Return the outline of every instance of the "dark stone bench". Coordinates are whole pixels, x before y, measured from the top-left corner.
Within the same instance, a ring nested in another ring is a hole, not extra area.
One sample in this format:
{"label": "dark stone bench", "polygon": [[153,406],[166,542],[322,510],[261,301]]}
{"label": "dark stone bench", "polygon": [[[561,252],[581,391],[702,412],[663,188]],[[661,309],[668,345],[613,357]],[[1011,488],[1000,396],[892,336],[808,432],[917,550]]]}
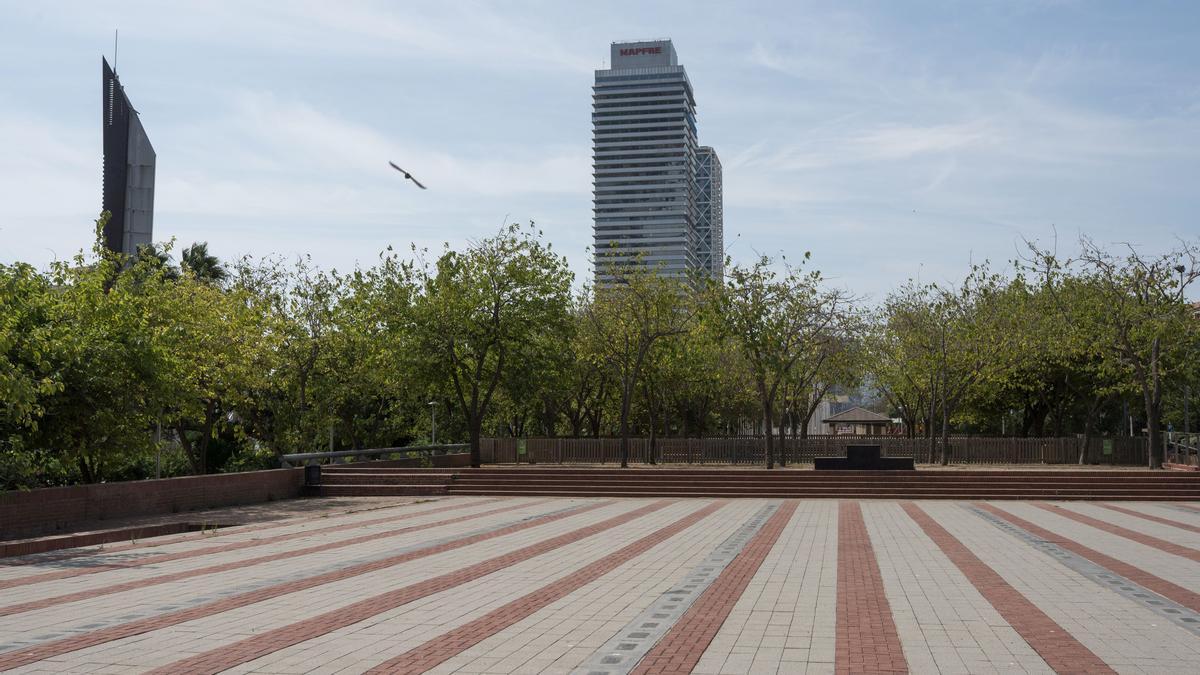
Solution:
{"label": "dark stone bench", "polygon": [[814,470],[915,470],[914,460],[910,457],[882,457],[881,445],[847,445],[847,457],[818,457],[814,459]]}

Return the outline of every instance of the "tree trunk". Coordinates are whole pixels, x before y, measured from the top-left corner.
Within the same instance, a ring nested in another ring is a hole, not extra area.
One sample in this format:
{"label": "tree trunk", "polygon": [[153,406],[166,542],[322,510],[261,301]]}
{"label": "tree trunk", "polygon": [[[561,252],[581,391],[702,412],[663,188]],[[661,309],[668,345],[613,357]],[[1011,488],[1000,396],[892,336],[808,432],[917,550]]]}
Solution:
{"label": "tree trunk", "polygon": [[181,423],[176,426],[176,431],[181,446],[184,450],[190,464],[194,475],[203,475],[205,469],[202,458],[197,454],[197,450],[187,436],[185,426]]}
{"label": "tree trunk", "polygon": [[766,468],[769,470],[774,468],[774,437],[772,429],[772,403],[767,395],[765,384],[760,384],[759,388],[762,404],[765,446],[765,460]]}
{"label": "tree trunk", "polygon": [[655,426],[651,421],[647,449],[647,454],[644,460],[646,464],[651,465],[655,464],[657,434]]}
{"label": "tree trunk", "polygon": [[1161,423],[1158,417],[1159,410],[1155,409],[1147,412],[1150,416],[1148,424],[1148,443],[1149,467],[1152,469],[1161,469],[1165,458],[1165,449],[1162,443]]}
{"label": "tree trunk", "polygon": [[81,476],[86,484],[95,482],[95,475],[93,469],[86,460],[83,455],[79,455],[76,459]]}
{"label": "tree trunk", "polygon": [[482,420],[480,416],[475,415],[471,415],[468,419],[470,446],[470,466],[478,469],[481,465],[481,432]]}
{"label": "tree trunk", "polygon": [[[779,428],[779,464],[781,468],[787,467],[787,444],[786,440],[787,428],[787,424],[783,421],[785,417],[781,416]],[[785,408],[787,417],[790,423],[791,411]]]}
{"label": "tree trunk", "polygon": [[620,422],[620,430],[621,442],[620,444],[621,468],[628,468],[629,450],[629,433],[628,422],[632,392],[632,384],[628,383],[623,386]]}
{"label": "tree trunk", "polygon": [[936,396],[931,393],[931,397],[926,426],[926,435],[929,440],[928,451],[928,463],[932,464],[936,455],[936,449],[937,437],[933,429],[934,418],[936,402]]}
{"label": "tree trunk", "polygon": [[1097,412],[1103,400],[1103,396],[1095,396],[1089,405],[1087,411],[1084,424],[1082,446],[1080,450],[1078,464],[1083,465],[1089,463],[1091,459],[1090,442]]}
{"label": "tree trunk", "polygon": [[1160,349],[1159,337],[1155,337],[1152,344],[1150,367],[1150,386],[1148,390],[1144,388],[1146,401],[1147,425],[1149,433],[1148,444],[1149,467],[1153,469],[1160,469],[1165,459],[1165,448],[1162,441],[1161,422],[1162,405],[1161,398],[1161,382],[1159,369]]}
{"label": "tree trunk", "polygon": [[1165,458],[1165,449],[1162,444],[1161,417],[1161,401],[1157,387],[1157,381],[1149,387],[1144,387],[1144,399],[1147,418],[1146,422],[1148,431],[1148,464],[1150,469],[1160,469]]}
{"label": "tree trunk", "polygon": [[950,448],[948,434],[949,430],[948,423],[948,404],[943,400],[942,411],[942,429],[941,436],[942,442],[941,463],[944,467],[949,464]]}
{"label": "tree trunk", "polygon": [[654,386],[652,377],[647,376],[643,378],[643,395],[645,399],[647,412],[649,419],[649,436],[647,450],[647,454],[644,460],[646,464],[651,465],[656,464],[657,431],[657,424],[659,416],[653,391]]}

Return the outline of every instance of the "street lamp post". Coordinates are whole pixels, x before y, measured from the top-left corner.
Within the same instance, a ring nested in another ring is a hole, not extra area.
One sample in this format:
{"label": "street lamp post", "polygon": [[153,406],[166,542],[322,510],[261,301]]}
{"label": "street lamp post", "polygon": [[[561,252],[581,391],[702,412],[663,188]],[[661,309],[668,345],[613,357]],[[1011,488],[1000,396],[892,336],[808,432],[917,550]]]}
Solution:
{"label": "street lamp post", "polygon": [[[1184,391],[1184,423],[1183,434],[1190,434],[1190,384],[1185,384]],[[1184,288],[1186,267],[1181,264],[1177,264],[1173,269],[1180,274],[1180,280],[1179,295],[1181,302],[1184,300]]]}
{"label": "street lamp post", "polygon": [[429,401],[428,404],[430,406],[431,416],[431,444],[436,445],[436,401]]}

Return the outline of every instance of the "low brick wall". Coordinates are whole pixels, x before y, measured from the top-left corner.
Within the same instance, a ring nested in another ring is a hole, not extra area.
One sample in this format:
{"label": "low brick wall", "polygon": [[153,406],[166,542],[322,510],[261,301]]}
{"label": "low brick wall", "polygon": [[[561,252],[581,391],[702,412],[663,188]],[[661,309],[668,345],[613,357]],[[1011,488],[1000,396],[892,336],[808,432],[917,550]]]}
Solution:
{"label": "low brick wall", "polygon": [[0,493],[0,539],[39,536],[61,531],[81,522],[182,512],[216,507],[256,503],[298,497],[302,491],[303,467],[201,476],[96,484]]}

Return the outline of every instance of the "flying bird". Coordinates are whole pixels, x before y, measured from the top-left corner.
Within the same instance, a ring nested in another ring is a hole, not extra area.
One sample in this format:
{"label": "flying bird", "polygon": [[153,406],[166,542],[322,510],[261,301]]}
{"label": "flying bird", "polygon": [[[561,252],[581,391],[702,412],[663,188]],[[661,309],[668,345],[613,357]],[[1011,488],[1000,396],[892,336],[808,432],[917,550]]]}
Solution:
{"label": "flying bird", "polygon": [[390,166],[404,175],[405,179],[412,181],[416,186],[422,189],[428,189],[416,179],[409,173],[403,169],[393,162],[389,161]]}

